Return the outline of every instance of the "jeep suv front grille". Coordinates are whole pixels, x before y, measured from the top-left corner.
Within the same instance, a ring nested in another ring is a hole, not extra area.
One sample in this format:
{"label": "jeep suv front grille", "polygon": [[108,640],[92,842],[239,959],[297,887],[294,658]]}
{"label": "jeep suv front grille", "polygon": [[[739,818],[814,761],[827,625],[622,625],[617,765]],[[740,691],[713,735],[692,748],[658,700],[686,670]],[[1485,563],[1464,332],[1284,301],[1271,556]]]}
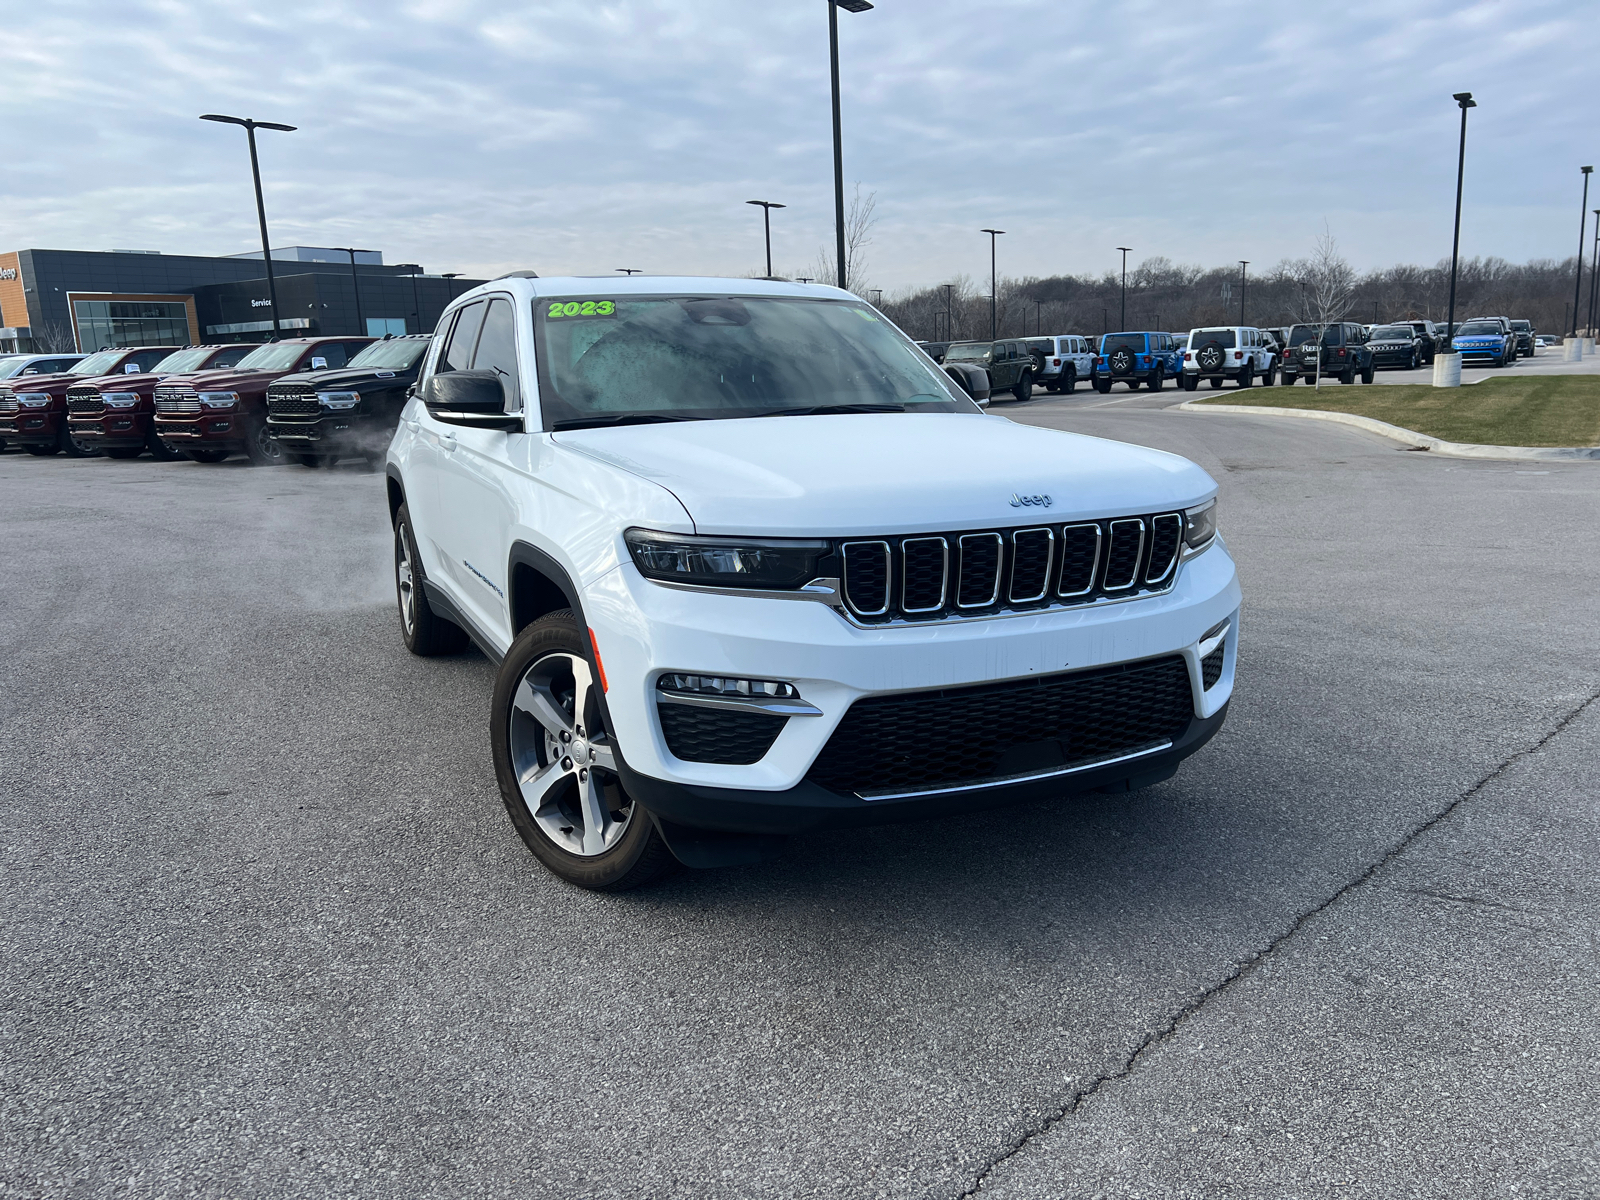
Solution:
{"label": "jeep suv front grille", "polygon": [[105,406],[100,390],[90,387],[75,387],[69,389],[67,395],[67,406],[70,414],[84,416],[96,416],[104,414]]}
{"label": "jeep suv front grille", "polygon": [[983,785],[985,781],[1089,767],[1100,760],[1157,751],[1178,740],[1195,716],[1189,670],[1181,656],[1175,656],[1066,674],[968,687],[863,698],[851,706],[808,772],[808,779],[838,794],[857,794],[869,799]]}
{"label": "jeep suv front grille", "polygon": [[295,418],[315,417],[320,415],[320,406],[312,386],[304,384],[285,384],[268,387],[267,404],[269,416],[276,418],[290,417]]}
{"label": "jeep suv front grille", "polygon": [[861,622],[915,621],[1077,605],[1166,591],[1175,580],[1183,527],[1181,513],[1001,530],[844,541],[839,548],[843,597],[850,613]]}
{"label": "jeep suv front grille", "polygon": [[158,387],[155,391],[155,408],[158,413],[181,414],[199,414],[200,404],[197,395],[192,391],[185,388],[166,388]]}

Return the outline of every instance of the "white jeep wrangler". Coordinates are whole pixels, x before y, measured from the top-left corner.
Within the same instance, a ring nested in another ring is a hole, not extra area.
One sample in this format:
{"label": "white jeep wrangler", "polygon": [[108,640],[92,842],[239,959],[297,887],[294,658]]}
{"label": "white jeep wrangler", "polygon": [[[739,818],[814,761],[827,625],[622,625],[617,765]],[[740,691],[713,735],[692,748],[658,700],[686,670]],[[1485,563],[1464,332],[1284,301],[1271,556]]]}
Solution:
{"label": "white jeep wrangler", "polygon": [[1249,387],[1258,380],[1268,387],[1275,382],[1278,364],[1274,341],[1265,331],[1252,327],[1204,327],[1191,330],[1183,356],[1182,388],[1193,392],[1204,378],[1212,389],[1220,389],[1225,380],[1232,380],[1241,388]]}
{"label": "white jeep wrangler", "polygon": [[461,650],[469,637],[499,666],[489,732],[496,773],[513,825],[535,855],[560,877],[589,888],[635,887],[672,866],[758,861],[799,831],[902,820],[1090,789],[1129,790],[1167,777],[1220,728],[1233,685],[1240,595],[1233,562],[1216,531],[1214,482],[1200,467],[1167,453],[1018,424],[985,413],[873,307],[834,287],[717,278],[539,279],[522,273],[476,287],[446,311],[386,458],[400,622],[406,646],[422,656]]}

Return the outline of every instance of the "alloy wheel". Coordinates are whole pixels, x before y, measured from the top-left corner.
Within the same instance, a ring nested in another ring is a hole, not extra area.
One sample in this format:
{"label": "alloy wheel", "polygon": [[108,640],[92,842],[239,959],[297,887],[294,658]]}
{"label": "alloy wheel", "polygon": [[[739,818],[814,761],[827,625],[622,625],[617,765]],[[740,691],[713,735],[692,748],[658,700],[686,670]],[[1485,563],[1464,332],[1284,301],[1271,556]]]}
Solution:
{"label": "alloy wheel", "polygon": [[414,633],[416,616],[415,575],[412,564],[406,527],[402,525],[396,529],[396,573],[399,604],[404,631],[408,636]]}
{"label": "alloy wheel", "polygon": [[534,660],[518,683],[508,716],[510,756],[524,805],[541,832],[558,847],[579,857],[596,858],[617,844],[634,818],[635,807],[620,785],[612,742],[597,723],[598,704],[589,663],[577,654],[555,651]]}

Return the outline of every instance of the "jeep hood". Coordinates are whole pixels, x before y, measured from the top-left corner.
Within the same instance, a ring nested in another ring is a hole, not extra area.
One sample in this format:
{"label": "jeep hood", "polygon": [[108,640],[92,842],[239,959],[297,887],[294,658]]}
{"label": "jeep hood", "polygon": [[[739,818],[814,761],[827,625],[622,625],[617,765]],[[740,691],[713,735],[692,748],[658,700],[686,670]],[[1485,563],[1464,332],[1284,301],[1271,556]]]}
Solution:
{"label": "jeep hood", "polygon": [[550,435],[557,444],[660,484],[680,499],[700,533],[812,536],[847,536],[1011,527],[1176,509],[1201,502],[1216,492],[1215,482],[1195,464],[1172,454],[1112,441],[1019,424],[995,416],[960,414],[856,414],[757,418],[573,430]]}

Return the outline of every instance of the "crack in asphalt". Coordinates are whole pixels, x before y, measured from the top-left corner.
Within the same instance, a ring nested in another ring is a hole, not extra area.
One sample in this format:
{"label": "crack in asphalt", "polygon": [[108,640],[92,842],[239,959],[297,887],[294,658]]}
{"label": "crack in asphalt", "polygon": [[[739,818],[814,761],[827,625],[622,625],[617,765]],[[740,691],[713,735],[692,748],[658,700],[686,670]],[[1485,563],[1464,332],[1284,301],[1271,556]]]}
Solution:
{"label": "crack in asphalt", "polygon": [[957,1195],[957,1200],[971,1200],[985,1188],[996,1168],[1022,1151],[1031,1141],[1080,1111],[1084,1104],[1109,1085],[1131,1076],[1148,1054],[1170,1040],[1200,1009],[1247,977],[1282,948],[1312,920],[1372,880],[1382,870],[1401,856],[1413,843],[1439,825],[1457,809],[1522,760],[1536,754],[1600,700],[1600,691],[1594,692],[1566,714],[1539,741],[1512,754],[1433,815],[1413,828],[1368,867],[1324,900],[1299,914],[1283,933],[1239,963],[1227,975],[1176,1010],[1160,1028],[1150,1031],[1116,1069],[1103,1073],[1071,1093],[1063,1104],[1006,1145],[979,1170],[971,1184]]}

